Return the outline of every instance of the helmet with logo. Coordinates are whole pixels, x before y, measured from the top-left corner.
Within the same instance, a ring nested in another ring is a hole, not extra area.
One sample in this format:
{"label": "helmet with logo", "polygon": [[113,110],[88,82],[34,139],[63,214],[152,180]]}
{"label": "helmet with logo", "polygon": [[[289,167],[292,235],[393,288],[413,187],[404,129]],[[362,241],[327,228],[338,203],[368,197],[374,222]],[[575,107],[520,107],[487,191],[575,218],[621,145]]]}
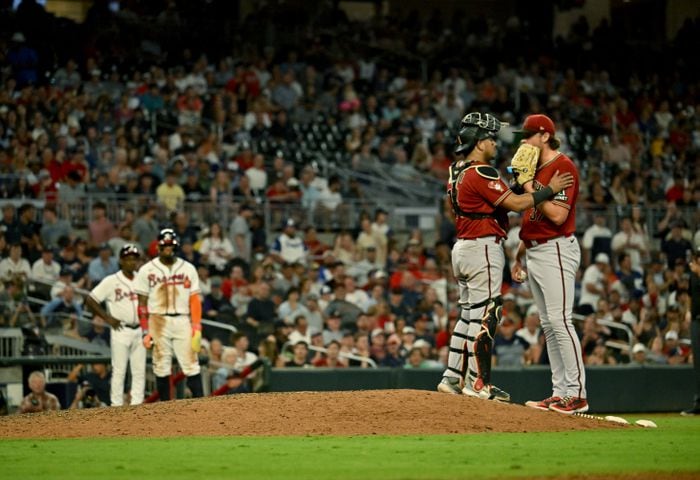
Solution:
{"label": "helmet with logo", "polygon": [[128,243],[121,247],[119,254],[119,259],[124,258],[129,256],[133,256],[140,257],[141,253],[139,249],[135,244]]}
{"label": "helmet with logo", "polygon": [[477,112],[471,112],[464,116],[460,123],[460,130],[457,136],[454,151],[455,154],[467,156],[471,152],[479,141],[489,138],[495,139],[502,126],[506,125],[490,114]]}
{"label": "helmet with logo", "polygon": [[169,227],[165,229],[161,230],[158,236],[158,246],[161,247],[172,246],[176,248],[179,246],[179,240],[177,235],[175,231]]}

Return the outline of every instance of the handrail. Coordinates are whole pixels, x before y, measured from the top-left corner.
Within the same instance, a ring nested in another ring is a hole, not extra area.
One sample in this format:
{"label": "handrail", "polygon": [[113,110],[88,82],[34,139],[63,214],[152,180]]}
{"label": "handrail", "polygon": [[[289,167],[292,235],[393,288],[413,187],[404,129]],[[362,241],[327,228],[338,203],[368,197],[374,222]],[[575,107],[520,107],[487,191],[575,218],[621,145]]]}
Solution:
{"label": "handrail", "polygon": [[[202,323],[210,326],[227,330],[235,334],[238,330],[234,326],[208,319],[203,318]],[[48,303],[46,300],[28,295],[27,300],[37,304],[44,305]],[[85,297],[90,295],[90,291],[73,286],[75,293]],[[28,279],[36,283],[41,283],[47,285],[54,285],[50,282],[32,277]],[[87,317],[89,318],[93,317],[92,313],[87,309],[83,309],[83,317]],[[78,321],[90,321],[87,319],[83,318],[79,318]],[[111,328],[111,326],[107,325]]]}
{"label": "handrail", "polygon": [[[372,368],[377,368],[376,362],[372,359],[368,357],[359,356],[354,354],[340,351],[338,356],[349,359],[356,360],[368,363]],[[327,353],[327,348],[315,346],[313,345],[309,345],[308,348],[313,351],[324,353]]]}
{"label": "handrail", "polygon": [[596,322],[600,325],[610,328],[616,329],[624,331],[627,334],[629,349],[631,353],[635,342],[635,336],[633,332],[626,324],[619,322],[612,321],[603,319],[597,319]]}

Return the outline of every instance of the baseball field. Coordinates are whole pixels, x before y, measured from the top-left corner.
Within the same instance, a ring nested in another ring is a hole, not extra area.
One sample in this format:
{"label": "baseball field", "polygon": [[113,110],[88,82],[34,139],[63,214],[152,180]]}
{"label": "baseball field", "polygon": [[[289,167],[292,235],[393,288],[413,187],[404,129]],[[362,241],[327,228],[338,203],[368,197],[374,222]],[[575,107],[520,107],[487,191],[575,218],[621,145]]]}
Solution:
{"label": "baseball field", "polygon": [[61,478],[80,479],[145,478],[338,479],[578,478],[681,479],[700,478],[700,418],[686,418],[676,414],[623,416],[631,421],[644,417],[658,423],[658,429],[624,426],[587,418],[578,418],[469,398],[414,390],[357,391],[353,392],[262,394],[188,400],[115,409],[80,410],[0,418],[0,468],[4,478]]}

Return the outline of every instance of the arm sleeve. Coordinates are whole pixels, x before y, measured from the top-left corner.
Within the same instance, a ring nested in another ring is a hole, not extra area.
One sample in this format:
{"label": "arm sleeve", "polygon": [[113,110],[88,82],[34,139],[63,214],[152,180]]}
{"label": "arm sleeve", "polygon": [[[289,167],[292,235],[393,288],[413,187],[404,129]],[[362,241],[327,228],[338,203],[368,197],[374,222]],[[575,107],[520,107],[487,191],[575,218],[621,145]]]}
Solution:
{"label": "arm sleeve", "polygon": [[202,305],[201,300],[199,294],[191,294],[189,299],[190,309],[190,313],[191,321],[193,325],[201,325],[202,313]]}
{"label": "arm sleeve", "polygon": [[270,253],[274,253],[279,254],[281,251],[281,245],[279,237],[276,239],[275,240],[270,249]]}

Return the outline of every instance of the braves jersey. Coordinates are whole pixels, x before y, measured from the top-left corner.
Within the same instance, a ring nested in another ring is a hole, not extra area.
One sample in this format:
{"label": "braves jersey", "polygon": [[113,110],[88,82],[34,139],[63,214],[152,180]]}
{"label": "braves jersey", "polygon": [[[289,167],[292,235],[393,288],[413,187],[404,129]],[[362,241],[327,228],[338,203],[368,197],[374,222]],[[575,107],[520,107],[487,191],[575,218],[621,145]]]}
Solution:
{"label": "braves jersey", "polygon": [[560,152],[556,157],[540,167],[535,176],[534,187],[537,191],[546,187],[557,171],[562,174],[567,172],[573,174],[574,184],[556,195],[551,201],[556,205],[566,208],[570,212],[562,225],[557,225],[550,220],[536,208],[532,208],[526,211],[523,218],[520,236],[521,240],[541,240],[570,235],[575,232],[575,207],[579,191],[579,177],[577,168],[571,159]]}
{"label": "braves jersey", "polygon": [[104,278],[90,293],[91,298],[99,303],[106,302],[108,311],[111,316],[123,323],[129,325],[139,325],[137,310],[138,304],[138,297],[134,290],[135,279],[129,279],[120,271]]}
{"label": "braves jersey", "polygon": [[[499,176],[497,170],[487,164],[473,164],[460,173],[455,184],[457,191],[456,199],[461,210],[474,214],[490,214],[494,216],[485,218],[470,218],[456,214],[456,220],[457,238],[470,239],[492,236],[506,238],[507,223],[507,210],[498,207],[512,192]],[[451,188],[448,184],[448,193]]]}
{"label": "braves jersey", "polygon": [[189,315],[190,311],[189,300],[191,295],[200,294],[200,287],[198,274],[193,265],[177,257],[171,267],[164,264],[157,257],[141,267],[136,275],[134,290],[137,294],[147,296],[149,313],[160,315]]}
{"label": "braves jersey", "polygon": [[284,261],[289,263],[300,262],[304,262],[305,260],[307,248],[301,237],[297,236],[291,237],[283,233],[277,237],[270,251],[280,255]]}

